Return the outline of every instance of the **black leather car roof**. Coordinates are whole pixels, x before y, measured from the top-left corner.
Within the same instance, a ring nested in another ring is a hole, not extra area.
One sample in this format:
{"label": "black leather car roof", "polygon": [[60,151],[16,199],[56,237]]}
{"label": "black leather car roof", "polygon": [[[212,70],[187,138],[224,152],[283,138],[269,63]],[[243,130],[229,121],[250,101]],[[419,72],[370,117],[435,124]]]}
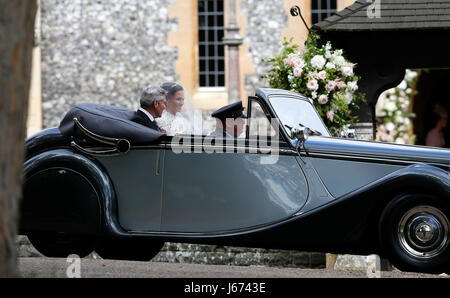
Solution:
{"label": "black leather car roof", "polygon": [[130,120],[133,116],[135,112],[129,109],[122,107],[113,106],[90,103],[80,103],[72,107],[63,118],[59,126],[59,130],[63,135],[77,139],[86,139],[86,135],[82,133],[73,120],[75,117],[88,130],[98,135],[113,138],[126,139],[132,144],[137,144],[153,142],[165,134],[160,132],[139,124]]}

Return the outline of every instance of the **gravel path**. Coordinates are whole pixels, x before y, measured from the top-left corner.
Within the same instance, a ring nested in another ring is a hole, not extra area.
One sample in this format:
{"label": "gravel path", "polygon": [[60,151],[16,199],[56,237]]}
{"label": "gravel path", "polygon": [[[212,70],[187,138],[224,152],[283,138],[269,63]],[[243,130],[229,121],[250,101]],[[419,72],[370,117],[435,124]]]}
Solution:
{"label": "gravel path", "polygon": [[[368,278],[366,271],[350,270],[310,269],[270,267],[262,266],[237,266],[173,263],[151,262],[140,262],[94,259],[68,260],[61,258],[41,258],[19,258],[18,262],[19,272],[20,276],[27,278],[66,278],[68,273],[77,276],[78,272],[80,277],[85,278]],[[394,270],[380,273],[382,278],[449,278],[444,274],[438,275],[404,272]]]}

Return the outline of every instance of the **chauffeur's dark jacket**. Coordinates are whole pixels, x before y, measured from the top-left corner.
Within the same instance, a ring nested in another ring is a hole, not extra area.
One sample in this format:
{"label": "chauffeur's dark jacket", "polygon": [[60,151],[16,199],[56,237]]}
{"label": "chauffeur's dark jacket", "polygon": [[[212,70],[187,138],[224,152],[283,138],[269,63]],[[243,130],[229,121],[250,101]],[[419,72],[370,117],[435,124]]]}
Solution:
{"label": "chauffeur's dark jacket", "polygon": [[159,131],[159,127],[156,122],[157,121],[151,121],[147,115],[143,112],[139,110],[137,110],[131,120],[135,122],[148,127],[156,130]]}

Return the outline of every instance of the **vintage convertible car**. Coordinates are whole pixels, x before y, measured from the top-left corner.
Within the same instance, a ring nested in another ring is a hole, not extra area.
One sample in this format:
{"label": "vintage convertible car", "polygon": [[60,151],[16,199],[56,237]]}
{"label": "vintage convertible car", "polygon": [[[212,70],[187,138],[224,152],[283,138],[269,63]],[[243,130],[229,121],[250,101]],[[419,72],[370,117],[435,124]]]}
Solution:
{"label": "vintage convertible car", "polygon": [[138,260],[150,260],[166,241],[368,255],[377,254],[388,259],[401,270],[428,272],[448,272],[450,265],[450,150],[418,146],[390,144],[332,137],[309,100],[300,94],[276,89],[258,89],[255,95],[248,98],[247,113],[248,118],[245,137],[225,140],[204,135],[167,136],[130,121],[133,111],[123,108],[86,103],[76,105],[68,111],[58,128],[46,129],[27,139],[24,169],[23,200],[20,219],[20,233],[28,236],[32,244],[44,255],[62,258],[72,253],[84,256],[95,250],[103,258]]}

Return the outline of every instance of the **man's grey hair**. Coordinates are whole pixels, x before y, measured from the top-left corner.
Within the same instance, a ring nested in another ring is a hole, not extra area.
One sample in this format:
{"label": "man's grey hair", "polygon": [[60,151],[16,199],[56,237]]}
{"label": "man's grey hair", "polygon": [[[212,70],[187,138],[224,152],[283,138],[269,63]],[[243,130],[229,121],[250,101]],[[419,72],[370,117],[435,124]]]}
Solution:
{"label": "man's grey hair", "polygon": [[140,99],[140,106],[143,108],[150,108],[153,104],[154,101],[159,101],[157,102],[164,100],[166,95],[167,95],[167,91],[160,87],[156,86],[149,86],[144,88],[142,92],[139,101]]}

